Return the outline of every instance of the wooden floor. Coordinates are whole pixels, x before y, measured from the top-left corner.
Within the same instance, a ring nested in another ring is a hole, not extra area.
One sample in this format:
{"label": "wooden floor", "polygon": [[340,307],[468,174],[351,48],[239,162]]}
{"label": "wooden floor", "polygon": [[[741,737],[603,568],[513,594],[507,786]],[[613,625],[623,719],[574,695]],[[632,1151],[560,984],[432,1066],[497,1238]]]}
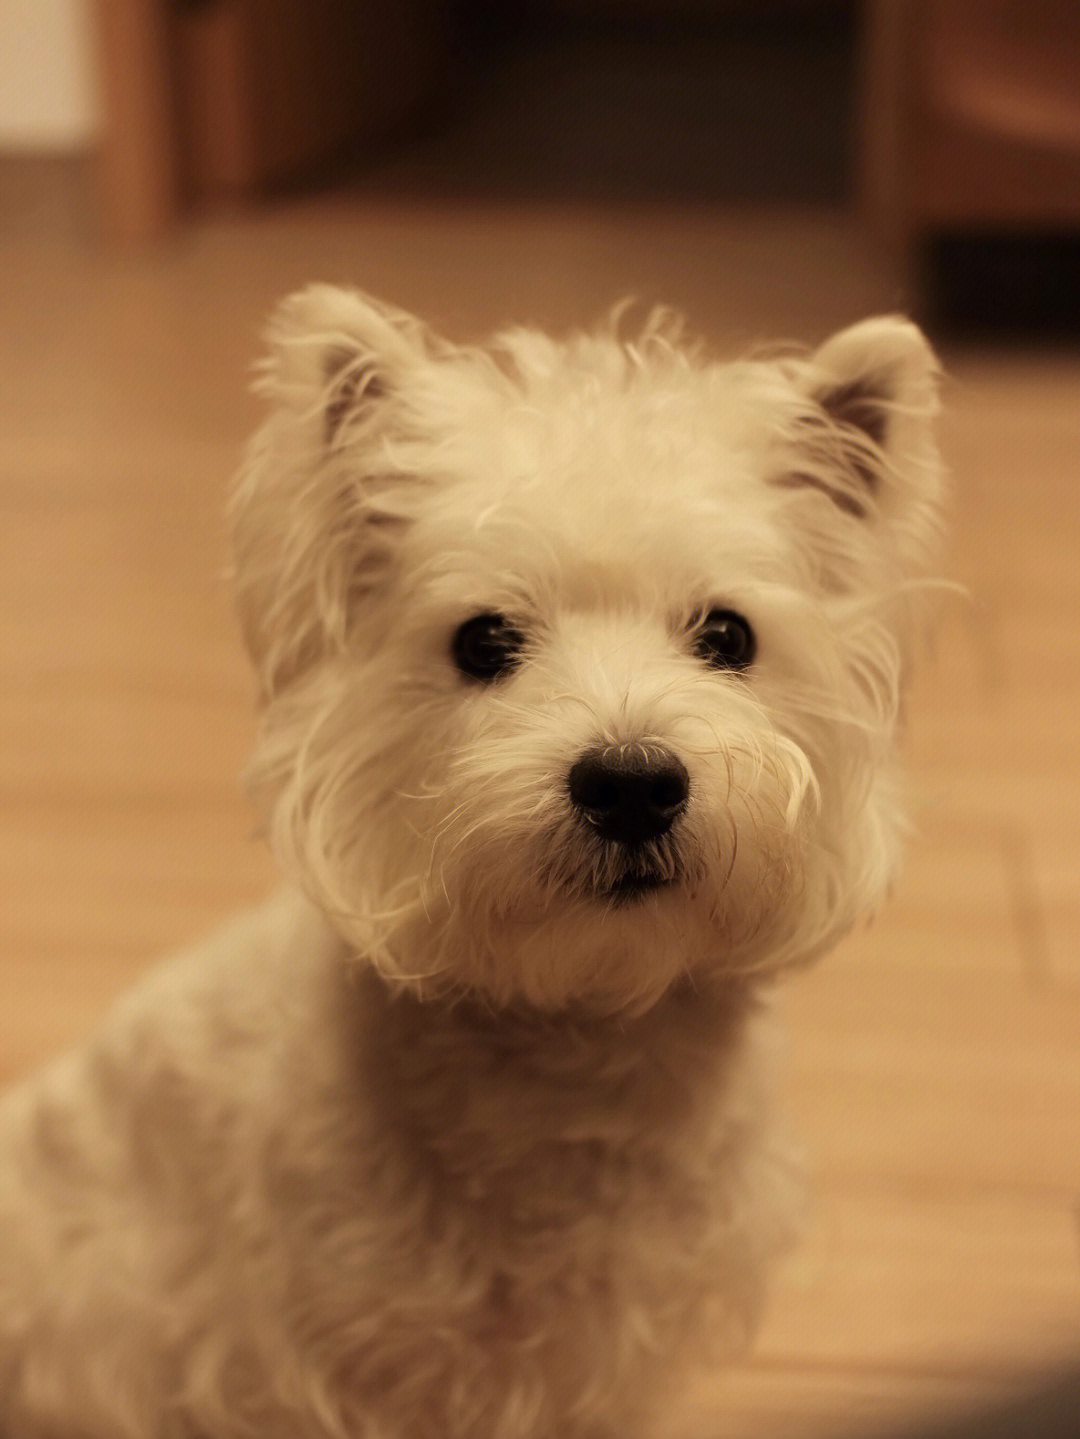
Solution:
{"label": "wooden floor", "polygon": [[[272,882],[270,863],[252,840],[236,778],[252,733],[251,693],[225,590],[222,495],[256,408],[244,391],[260,318],[278,295],[310,278],[352,279],[430,317],[459,339],[511,318],[565,326],[592,317],[626,292],[679,304],[719,347],[781,336],[810,341],[862,313],[903,305],[904,291],[842,219],[826,215],[373,204],[342,194],[201,225],[159,251],[126,259],[59,238],[0,234],[0,1077],[13,1077],[86,1030],[112,995],[161,951],[201,931]],[[956,475],[954,572],[972,596],[952,609],[935,667],[921,682],[911,712],[913,776],[923,803],[907,876],[887,914],[789,989],[790,1101],[817,1178],[818,1203],[806,1242],[787,1270],[753,1358],[696,1394],[698,1421],[677,1433],[745,1439],[833,1435],[927,1408],[969,1404],[1080,1345],[1080,363],[1066,356],[950,354],[944,441]]]}

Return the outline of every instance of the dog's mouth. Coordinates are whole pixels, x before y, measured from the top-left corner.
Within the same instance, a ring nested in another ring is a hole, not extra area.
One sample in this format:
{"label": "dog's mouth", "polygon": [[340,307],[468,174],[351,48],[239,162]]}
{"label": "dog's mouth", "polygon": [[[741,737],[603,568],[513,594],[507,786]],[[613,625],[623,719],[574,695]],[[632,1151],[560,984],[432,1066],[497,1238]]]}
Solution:
{"label": "dog's mouth", "polygon": [[630,907],[652,895],[679,887],[693,877],[694,866],[688,866],[673,845],[653,845],[635,847],[606,845],[602,848],[589,846],[589,851],[566,854],[560,857],[572,861],[563,868],[546,870],[542,879],[552,892],[572,895],[582,900],[615,908]]}
{"label": "dog's mouth", "polygon": [[604,876],[603,882],[597,885],[597,895],[615,906],[630,905],[648,895],[672,886],[679,877],[679,870],[671,855],[640,855],[636,857],[626,856],[617,873]]}
{"label": "dog's mouth", "polygon": [[604,892],[605,897],[615,905],[630,904],[647,894],[667,886],[672,882],[670,878],[655,872],[636,873],[632,872],[623,875],[613,882]]}

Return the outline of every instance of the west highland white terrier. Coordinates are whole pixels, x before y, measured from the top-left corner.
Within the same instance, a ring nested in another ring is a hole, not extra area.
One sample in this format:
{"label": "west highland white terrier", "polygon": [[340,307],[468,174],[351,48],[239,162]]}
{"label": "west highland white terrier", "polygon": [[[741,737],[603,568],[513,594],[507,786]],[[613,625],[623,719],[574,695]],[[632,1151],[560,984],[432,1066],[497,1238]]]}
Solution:
{"label": "west highland white terrier", "polygon": [[751,1330],[770,1261],[790,1232],[799,1185],[770,1113],[766,999],[779,973],[819,955],[882,900],[894,876],[904,823],[893,747],[904,680],[928,618],[939,548],[942,471],[931,433],[936,365],[913,324],[885,317],[847,328],[810,357],[711,363],[660,313],[630,342],[612,325],[562,342],[522,329],[464,349],[360,295],[321,286],[289,300],[277,313],[260,385],[274,407],[250,451],[234,502],[239,608],[263,703],[251,781],[291,889],[142,984],[87,1047],[10,1092],[0,1109],[0,1427],[7,1439],[589,1439],[643,1434],[670,1380]]}

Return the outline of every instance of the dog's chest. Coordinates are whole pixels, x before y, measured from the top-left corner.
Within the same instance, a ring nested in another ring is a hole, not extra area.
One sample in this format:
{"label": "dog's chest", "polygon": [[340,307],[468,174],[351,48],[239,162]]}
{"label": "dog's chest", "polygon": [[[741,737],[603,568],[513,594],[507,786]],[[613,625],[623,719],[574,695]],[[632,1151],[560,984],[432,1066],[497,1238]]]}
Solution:
{"label": "dog's chest", "polygon": [[729,1174],[745,1117],[731,1108],[728,1074],[744,1016],[735,1006],[709,1013],[680,997],[669,1013],[622,1025],[472,1014],[461,1008],[447,1013],[405,1000],[383,1015],[366,1072],[378,1108],[380,1133],[397,1133],[402,1167],[424,1192],[423,1210],[433,1257],[447,1244],[456,1248],[459,1262],[487,1275],[486,1300],[494,1316],[520,1323],[522,1308],[548,1294],[553,1304],[570,1299],[608,1304],[617,1290],[667,1290],[684,1253],[702,1259],[727,1224]]}

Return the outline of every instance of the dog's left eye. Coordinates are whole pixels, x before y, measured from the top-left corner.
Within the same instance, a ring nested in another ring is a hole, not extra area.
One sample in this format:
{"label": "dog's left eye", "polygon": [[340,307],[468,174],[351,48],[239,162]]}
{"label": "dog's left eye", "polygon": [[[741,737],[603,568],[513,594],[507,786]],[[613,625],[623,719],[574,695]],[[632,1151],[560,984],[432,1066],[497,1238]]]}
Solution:
{"label": "dog's left eye", "polygon": [[714,610],[707,615],[695,638],[695,651],[715,668],[738,671],[746,670],[753,662],[757,647],[755,635],[750,625],[741,615],[729,610]]}
{"label": "dog's left eye", "polygon": [[455,633],[452,648],[453,658],[459,670],[468,677],[483,681],[493,681],[516,666],[524,641],[523,636],[502,615],[485,613],[466,621]]}

